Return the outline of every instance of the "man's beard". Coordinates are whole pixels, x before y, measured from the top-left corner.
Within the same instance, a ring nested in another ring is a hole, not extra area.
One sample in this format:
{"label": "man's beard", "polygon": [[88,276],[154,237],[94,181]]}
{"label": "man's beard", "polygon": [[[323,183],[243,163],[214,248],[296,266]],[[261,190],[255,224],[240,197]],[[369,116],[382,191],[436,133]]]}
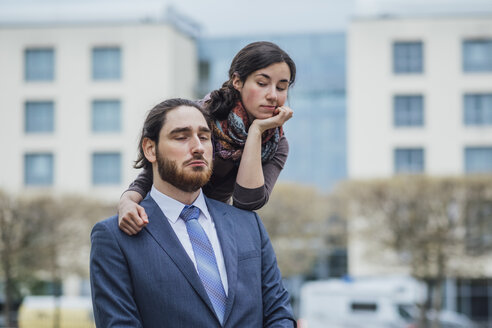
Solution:
{"label": "man's beard", "polygon": [[192,167],[193,172],[189,173],[184,171],[183,168],[178,168],[176,161],[169,160],[164,156],[162,156],[157,150],[156,156],[158,168],[158,172],[162,180],[166,181],[175,187],[185,192],[195,192],[206,184],[210,179],[212,172],[212,163],[205,160],[202,155],[198,154],[193,157],[190,161],[199,160],[205,161],[208,165],[208,167]]}

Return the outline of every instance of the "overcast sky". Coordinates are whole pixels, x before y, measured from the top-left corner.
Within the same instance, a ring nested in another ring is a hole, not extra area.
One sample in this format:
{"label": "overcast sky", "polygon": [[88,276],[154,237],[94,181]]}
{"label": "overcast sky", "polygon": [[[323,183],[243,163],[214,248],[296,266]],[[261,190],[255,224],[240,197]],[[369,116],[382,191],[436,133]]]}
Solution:
{"label": "overcast sky", "polygon": [[14,23],[38,21],[71,21],[107,18],[111,19],[135,17],[161,17],[170,4],[179,12],[191,18],[202,26],[202,35],[211,36],[243,35],[248,34],[342,31],[346,28],[350,19],[355,16],[365,15],[394,14],[473,13],[492,12],[492,0],[0,0],[0,23]]}

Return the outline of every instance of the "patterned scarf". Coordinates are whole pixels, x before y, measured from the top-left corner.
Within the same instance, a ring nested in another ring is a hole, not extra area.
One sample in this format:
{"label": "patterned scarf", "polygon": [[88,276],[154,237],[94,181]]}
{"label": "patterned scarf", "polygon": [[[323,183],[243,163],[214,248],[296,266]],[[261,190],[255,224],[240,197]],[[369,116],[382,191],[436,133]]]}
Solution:
{"label": "patterned scarf", "polygon": [[[221,158],[226,159],[231,159],[237,165],[239,165],[243,150],[248,134],[247,132],[250,125],[247,113],[240,100],[234,109],[232,109],[227,118],[221,121],[216,120],[212,126],[214,138],[215,154]],[[271,160],[276,152],[278,147],[278,143],[283,133],[282,127],[266,130],[262,136],[262,148],[261,153],[262,163]]]}

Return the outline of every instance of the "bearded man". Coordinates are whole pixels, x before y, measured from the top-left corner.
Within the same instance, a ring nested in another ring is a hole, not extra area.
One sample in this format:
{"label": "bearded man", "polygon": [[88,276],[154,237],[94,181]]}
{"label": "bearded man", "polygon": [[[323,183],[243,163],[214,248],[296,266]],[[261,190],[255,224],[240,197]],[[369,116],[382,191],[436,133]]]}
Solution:
{"label": "bearded man", "polygon": [[118,228],[118,217],[114,216],[96,224],[91,232],[91,287],[96,327],[181,327],[185,328],[204,327],[294,327],[295,323],[289,303],[289,295],[282,285],[281,277],[267,232],[256,213],[242,210],[206,197],[201,190],[211,176],[213,155],[210,121],[197,103],[183,99],[170,99],[159,104],[150,111],[143,126],[136,167],[146,167],[153,170],[153,187],[141,204],[148,215],[149,222],[140,234],[129,236]]}

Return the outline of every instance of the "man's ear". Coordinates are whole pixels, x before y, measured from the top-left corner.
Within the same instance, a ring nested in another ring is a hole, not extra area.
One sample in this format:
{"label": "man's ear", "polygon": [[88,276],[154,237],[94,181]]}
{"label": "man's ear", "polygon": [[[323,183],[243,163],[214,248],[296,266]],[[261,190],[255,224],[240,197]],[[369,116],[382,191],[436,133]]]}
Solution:
{"label": "man's ear", "polygon": [[232,84],[235,89],[240,92],[243,86],[243,82],[240,79],[238,74],[236,73],[233,74]]}
{"label": "man's ear", "polygon": [[146,158],[149,162],[154,163],[156,160],[156,143],[152,140],[148,138],[144,138],[142,142],[142,146],[144,154]]}

